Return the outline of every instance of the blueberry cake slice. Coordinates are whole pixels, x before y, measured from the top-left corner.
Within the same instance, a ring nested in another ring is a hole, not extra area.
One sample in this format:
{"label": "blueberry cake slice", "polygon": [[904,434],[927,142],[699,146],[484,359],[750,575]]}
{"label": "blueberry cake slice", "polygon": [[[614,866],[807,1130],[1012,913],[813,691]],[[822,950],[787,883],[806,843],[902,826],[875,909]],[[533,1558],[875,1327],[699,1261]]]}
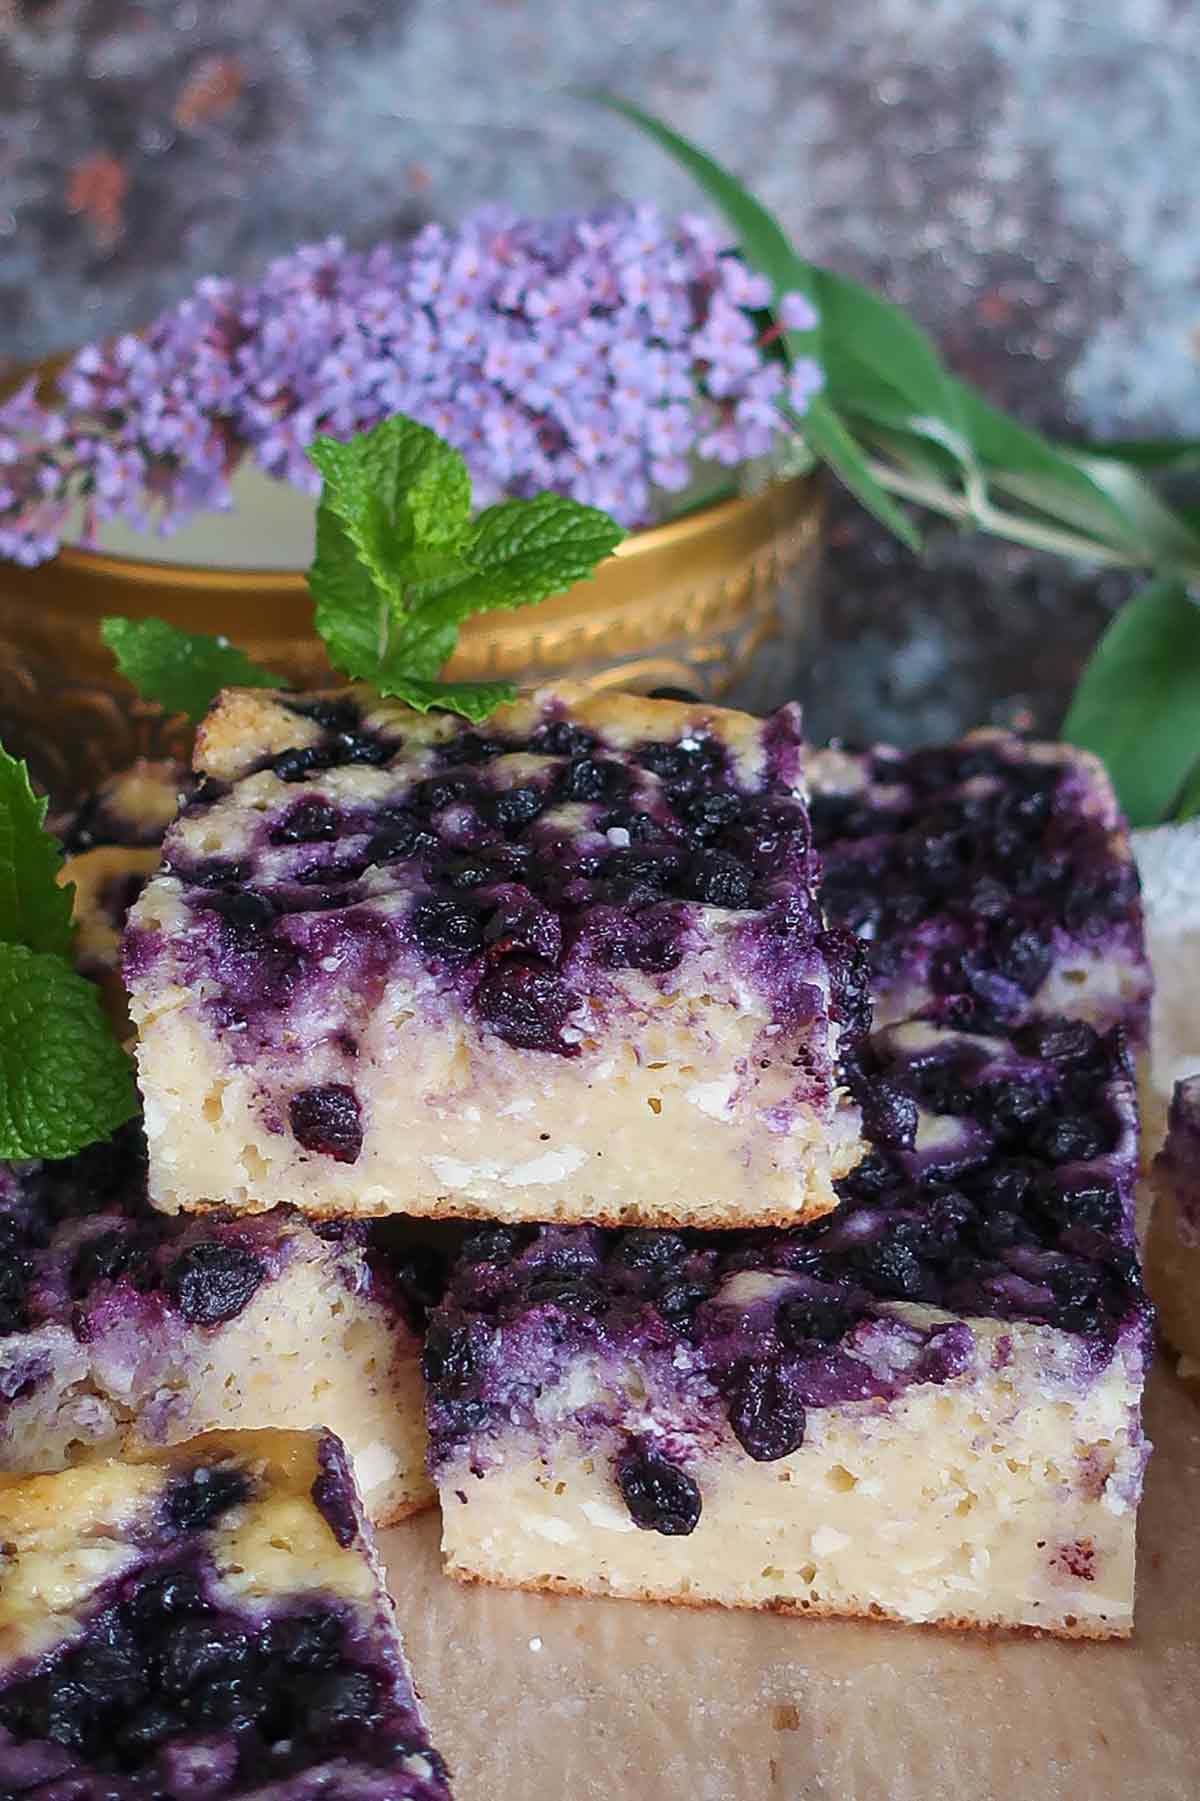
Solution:
{"label": "blueberry cake slice", "polygon": [[841,1185],[844,1201],[833,1216],[783,1234],[485,1228],[470,1239],[426,1340],[432,1466],[441,1497],[446,1567],[455,1576],[518,1586],[820,1614],[867,1615],[948,1626],[1032,1627],[1072,1636],[1125,1636],[1132,1628],[1136,1515],[1147,1448],[1139,1414],[1149,1326],[1131,1225],[1136,1146],[1134,1086],[1119,1027],[1102,1036],[1084,1022],[1032,1022],[1011,1038],[965,1034],[925,1020],[895,1024],[872,1037],[862,1060],[872,1152]]}
{"label": "blueberry cake slice", "polygon": [[47,827],[59,838],[68,857],[105,847],[156,848],[177,811],[181,796],[191,784],[186,766],[169,759],[157,760],[139,759],[126,768],[115,773],[70,808],[53,813]]}
{"label": "blueberry cake slice", "polygon": [[989,1030],[1041,1014],[1080,1017],[1103,1029],[1121,1023],[1135,1052],[1146,1046],[1151,977],[1144,946],[1138,879],[1125,826],[1103,767],[1096,759],[1067,745],[1026,741],[1008,732],[976,731],[960,742],[904,753],[881,745],[866,751],[822,750],[806,759],[814,836],[824,864],[822,900],[829,921],[852,928],[868,944],[876,1024],[924,1012],[956,1025]]}
{"label": "blueberry cake slice", "polygon": [[210,1435],[175,1448],[33,1477],[0,1477],[0,1647],[0,1793],[17,1801],[233,1801],[450,1801],[445,1766],[432,1747],[406,1665],[394,1615],[344,1453],[331,1433],[257,1432]]}
{"label": "blueberry cake slice", "polygon": [[839,1077],[839,1056],[866,1022],[865,972],[853,934],[825,931],[819,911],[794,708],[765,721],[718,709],[611,695],[575,701],[541,694],[499,711],[481,732],[448,715],[420,716],[390,703],[228,691],[198,734],[199,789],[166,836],[163,869],[131,911],[124,963],[136,1027],[155,1204],[171,1212],[224,1201],[246,1210],[290,1202],[314,1214],[449,1214],[513,1220],[791,1224],[833,1207],[833,1182],[862,1156],[858,1114]]}
{"label": "blueberry cake slice", "polygon": [[1152,1209],[1146,1244],[1147,1277],[1163,1336],[1180,1356],[1179,1373],[1190,1379],[1200,1378],[1200,1075],[1177,1083],[1171,1102],[1166,1139],[1154,1162],[1148,1184]]}
{"label": "blueberry cake slice", "polygon": [[310,1222],[290,1209],[242,1219],[211,1213],[200,1220],[160,1215],[146,1201],[144,1147],[133,1125],[110,1145],[94,1147],[65,1163],[0,1167],[0,1471],[53,1470],[90,1455],[115,1455],[131,1434],[153,1443],[172,1443],[216,1427],[332,1426],[350,1446],[370,1515],[385,1524],[430,1504],[420,1362],[424,1307],[433,1296],[438,1271],[430,1253],[392,1241],[400,1230],[394,1222]]}

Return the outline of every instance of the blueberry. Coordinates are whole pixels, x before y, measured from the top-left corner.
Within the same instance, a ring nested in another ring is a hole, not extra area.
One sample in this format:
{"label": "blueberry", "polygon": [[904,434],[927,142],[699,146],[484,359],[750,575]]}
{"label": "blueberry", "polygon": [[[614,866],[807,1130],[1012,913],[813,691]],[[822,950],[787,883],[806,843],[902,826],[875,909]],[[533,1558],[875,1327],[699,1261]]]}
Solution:
{"label": "blueberry", "polygon": [[1042,1203],[1064,1227],[1079,1222],[1106,1233],[1116,1233],[1124,1218],[1124,1205],[1119,1186],[1114,1182],[1101,1177],[1089,1182],[1063,1189],[1047,1186],[1041,1192]]}
{"label": "blueberry", "polygon": [[274,1697],[269,1696],[259,1671],[235,1663],[226,1674],[218,1668],[216,1673],[204,1677],[186,1700],[185,1709],[190,1724],[198,1729],[229,1728],[243,1733],[260,1721]]}
{"label": "blueberry", "polygon": [[192,866],[168,864],[184,883],[189,885],[210,889],[241,886],[248,881],[252,872],[251,866],[247,861],[213,857]]}
{"label": "blueberry", "polygon": [[28,1257],[9,1251],[6,1247],[0,1266],[0,1337],[27,1330],[29,1323],[28,1300],[28,1283],[33,1271],[32,1261]]}
{"label": "blueberry", "polygon": [[214,1241],[205,1241],[188,1248],[169,1266],[163,1286],[171,1301],[192,1325],[210,1326],[232,1319],[245,1308],[266,1276],[266,1267],[257,1257],[237,1245]]}
{"label": "blueberry", "polygon": [[708,1299],[711,1291],[709,1286],[697,1280],[682,1279],[665,1283],[654,1299],[659,1312],[668,1323],[681,1328],[697,1308]]}
{"label": "blueberry", "polygon": [[1109,1148],[1110,1136],[1094,1117],[1067,1114],[1049,1118],[1038,1135],[1039,1147],[1045,1156],[1054,1163],[1088,1160],[1097,1157]]}
{"label": "blueberry", "polygon": [[453,1399],[462,1397],[479,1377],[478,1359],[469,1329],[465,1326],[447,1326],[434,1322],[427,1335],[422,1361],[422,1369],[426,1381],[439,1390],[439,1394]]}
{"label": "blueberry", "polygon": [[593,734],[567,720],[548,722],[536,731],[530,741],[529,749],[537,754],[572,758],[585,755],[595,747],[596,740]]}
{"label": "blueberry", "polygon": [[519,1245],[519,1234],[512,1228],[501,1226],[485,1226],[468,1235],[463,1242],[460,1253],[461,1261],[468,1264],[490,1263],[499,1267],[509,1264],[518,1253]]}
{"label": "blueberry", "polygon": [[1066,1331],[1084,1332],[1096,1330],[1101,1320],[1103,1276],[1094,1266],[1073,1262],[1062,1266],[1051,1273],[1050,1282],[1058,1309],[1057,1323]]}
{"label": "blueberry", "polygon": [[864,1037],[870,1030],[872,1015],[869,959],[865,946],[851,931],[833,926],[817,935],[817,944],[826,962],[830,985],[830,1006],[833,1019],[842,1029],[842,1044],[846,1045]]}
{"label": "blueberry", "polygon": [[461,960],[469,957],[481,948],[484,935],[481,915],[464,904],[450,899],[434,899],[420,902],[413,910],[411,917],[413,932],[422,948],[428,955],[448,960]]}
{"label": "blueberry", "polygon": [[379,767],[390,761],[394,747],[369,733],[340,734],[335,741],[332,762]]}
{"label": "blueberry", "polygon": [[135,1765],[145,1761],[146,1755],[185,1728],[184,1716],[179,1710],[162,1701],[151,1701],[131,1714],[118,1725],[113,1740],[123,1763]]}
{"label": "blueberry", "polygon": [[486,817],[507,833],[518,831],[536,819],[545,806],[547,797],[540,789],[530,786],[521,786],[500,791],[488,797],[483,807]]}
{"label": "blueberry", "polygon": [[475,765],[485,763],[500,755],[504,754],[506,747],[502,742],[470,731],[466,731],[446,742],[441,748],[439,754],[447,765],[462,764]]}
{"label": "blueberry", "polygon": [[220,916],[236,939],[247,944],[252,944],[270,927],[276,916],[276,908],[269,898],[253,889],[246,888],[228,893],[215,893],[204,902],[205,907]]}
{"label": "blueberry", "polygon": [[853,1323],[853,1315],[843,1302],[794,1293],[780,1302],[775,1315],[775,1328],[781,1342],[788,1348],[799,1350],[811,1349],[812,1345],[833,1343],[843,1336]]}
{"label": "blueberry", "polygon": [[290,808],[280,823],[270,832],[270,842],[275,845],[285,845],[332,840],[337,836],[339,816],[335,808],[320,799],[302,800]]}
{"label": "blueberry", "polygon": [[163,1644],[160,1664],[162,1687],[170,1698],[185,1696],[202,1684],[208,1687],[217,1675],[235,1675],[248,1671],[253,1660],[253,1650],[247,1635],[214,1618],[187,1618],[176,1625]]}
{"label": "blueberry", "polygon": [[841,1179],[837,1185],[839,1194],[845,1200],[861,1203],[874,1201],[888,1189],[894,1186],[898,1178],[896,1170],[884,1152],[875,1150],[868,1153],[849,1175]]}
{"label": "blueberry", "polygon": [[424,780],[415,787],[410,798],[410,804],[418,810],[427,814],[439,813],[453,806],[476,797],[477,791],[475,782],[469,777],[458,775],[445,775]]}
{"label": "blueberry", "polygon": [[194,1532],[206,1529],[227,1512],[247,1499],[250,1489],[248,1479],[239,1469],[200,1466],[170,1485],[165,1496],[164,1507],[168,1525],[180,1532]]}
{"label": "blueberry", "polygon": [[440,846],[436,833],[430,831],[413,815],[397,808],[380,815],[377,822],[378,828],[368,843],[365,854],[368,863],[380,864],[434,851]]}
{"label": "blueberry", "polygon": [[332,1610],[322,1608],[276,1618],[269,1622],[260,1640],[260,1647],[264,1656],[295,1669],[324,1670],[336,1666],[341,1659],[345,1628],[343,1617]]}
{"label": "blueberry", "polygon": [[916,1139],[919,1117],[917,1102],[912,1096],[889,1082],[880,1080],[868,1085],[861,1099],[864,1133],[874,1142],[902,1149],[912,1149]]}
{"label": "blueberry", "polygon": [[685,879],[686,891],[691,898],[705,904],[730,909],[744,909],[753,905],[753,878],[750,870],[736,858],[721,850],[705,849],[696,854],[689,863]]}
{"label": "blueberry", "polygon": [[[296,872],[295,880],[302,885],[334,885],[357,881],[365,872],[367,863],[359,859],[310,864]],[[306,897],[304,904],[305,910],[314,906],[337,906],[343,904],[345,897],[330,895]]]}
{"label": "blueberry", "polygon": [[363,1130],[360,1105],[354,1090],[347,1084],[336,1083],[306,1088],[296,1093],[289,1102],[289,1120],[294,1137],[305,1150],[328,1156],[341,1163],[354,1163],[362,1148]]}
{"label": "blueberry", "polygon": [[675,1267],[687,1256],[688,1248],[685,1240],[677,1233],[659,1230],[640,1229],[623,1232],[613,1248],[611,1261],[630,1270],[660,1272]]}
{"label": "blueberry", "polygon": [[1043,1096],[1033,1084],[1015,1079],[1008,1079],[989,1084],[985,1096],[992,1125],[1002,1134],[1026,1138],[1044,1110]]}
{"label": "blueberry", "polygon": [[605,758],[580,757],[572,760],[561,773],[556,786],[560,798],[569,802],[615,802],[627,794],[630,784],[629,772],[621,765]]}
{"label": "blueberry", "polygon": [[527,1292],[529,1303],[539,1306],[552,1306],[570,1315],[597,1314],[603,1312],[607,1304],[605,1294],[592,1282],[577,1276],[551,1274],[540,1277],[531,1283]]}
{"label": "blueberry", "polygon": [[622,849],[614,852],[604,864],[603,873],[607,887],[615,900],[652,900],[674,891],[682,880],[685,865],[682,856],[671,848],[657,851]]}
{"label": "blueberry", "polygon": [[476,853],[448,854],[444,852],[426,866],[426,877],[432,882],[440,881],[454,890],[465,891],[495,883],[497,872],[484,855]]}
{"label": "blueberry", "polygon": [[143,1653],[133,1633],[115,1608],[111,1609],[91,1622],[83,1642],[70,1652],[61,1667],[67,1679],[78,1687],[87,1706],[97,1712],[113,1707],[128,1708],[140,1702],[147,1692],[148,1678]]}
{"label": "blueberry", "polygon": [[674,785],[682,791],[702,776],[713,771],[722,761],[720,748],[709,741],[701,741],[691,748],[678,743],[652,741],[639,746],[633,754],[636,761],[666,784]]}
{"label": "blueberry", "polygon": [[888,1298],[914,1299],[920,1296],[924,1286],[922,1266],[914,1250],[894,1231],[891,1237],[857,1247],[851,1259],[864,1285],[876,1294]]}
{"label": "blueberry", "polygon": [[1000,1254],[1014,1245],[1027,1242],[1031,1237],[1031,1233],[1018,1213],[998,1208],[988,1213],[976,1226],[976,1238],[984,1254]]}
{"label": "blueberry", "polygon": [[1033,1021],[1016,1034],[1018,1046],[1026,1055],[1053,1062],[1076,1063],[1092,1058],[1097,1048],[1098,1035],[1092,1026],[1083,1021],[1052,1017]]}
{"label": "blueberry", "polygon": [[974,918],[989,922],[1005,918],[1012,908],[1012,896],[1004,883],[989,875],[981,875],[973,881],[967,891],[964,906],[967,913]]}
{"label": "blueberry", "polygon": [[576,1002],[553,966],[533,958],[513,956],[500,961],[482,980],[475,994],[475,1006],[482,1017],[507,1043],[520,1048],[568,1053],[575,1048],[564,1043],[561,1032]]}
{"label": "blueberry", "polygon": [[209,1604],[197,1578],[188,1571],[175,1569],[150,1578],[137,1586],[126,1604],[128,1612],[140,1631],[150,1638],[170,1632],[182,1616],[208,1612]]}
{"label": "blueberry", "polygon": [[329,698],[318,698],[283,703],[298,717],[307,718],[332,733],[352,733],[361,727],[361,712],[349,697]]}
{"label": "blueberry", "polygon": [[974,1175],[971,1180],[971,1191],[975,1201],[986,1209],[1019,1212],[1033,1182],[1033,1168],[1021,1162],[996,1162]]}
{"label": "blueberry", "polygon": [[694,1530],[700,1518],[702,1503],[698,1486],[688,1474],[660,1453],[635,1442],[616,1460],[616,1480],[631,1517],[639,1528],[670,1536],[688,1535]]}
{"label": "blueberry", "polygon": [[290,749],[277,756],[270,765],[274,772],[284,783],[293,783],[305,780],[312,772],[328,768],[333,760],[328,750],[318,746],[299,749]]}
{"label": "blueberry", "polygon": [[360,1732],[370,1728],[378,1717],[379,1689],[374,1677],[363,1671],[342,1670],[304,1680],[297,1697],[305,1737],[318,1743],[334,1743],[343,1749],[349,1741],[346,1736],[353,1728]]}
{"label": "blueberry", "polygon": [[660,836],[662,829],[650,814],[619,807],[599,817],[596,823],[596,830],[607,833],[612,830],[624,830],[628,835],[631,843],[643,842],[648,839]]}
{"label": "blueberry", "polygon": [[486,940],[499,951],[522,950],[554,963],[561,954],[563,938],[561,921],[554,913],[532,898],[527,901],[507,900],[500,905],[489,921],[485,931]]}
{"label": "blueberry", "polygon": [[806,1422],[805,1407],[772,1364],[756,1361],[745,1365],[735,1376],[728,1396],[730,1425],[739,1442],[751,1458],[760,1462],[773,1461],[791,1454],[803,1444]]}
{"label": "blueberry", "polygon": [[730,791],[719,790],[689,795],[681,801],[680,812],[689,838],[703,845],[739,820],[744,809],[741,797]]}
{"label": "blueberry", "polygon": [[1033,928],[1023,927],[1010,930],[1001,937],[994,947],[996,962],[1002,974],[1028,995],[1033,995],[1041,986],[1049,972],[1052,956],[1051,948]]}

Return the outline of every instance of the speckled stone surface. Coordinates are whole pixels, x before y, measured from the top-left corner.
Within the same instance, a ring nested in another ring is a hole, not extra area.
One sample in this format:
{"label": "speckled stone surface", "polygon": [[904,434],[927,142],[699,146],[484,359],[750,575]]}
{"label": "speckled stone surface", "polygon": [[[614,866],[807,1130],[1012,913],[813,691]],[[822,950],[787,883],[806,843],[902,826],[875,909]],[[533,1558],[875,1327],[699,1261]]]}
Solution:
{"label": "speckled stone surface", "polygon": [[[688,183],[627,128],[567,96],[572,85],[607,84],[661,111],[748,176],[813,256],[883,283],[936,330],[953,364],[1037,424],[1092,432],[1200,428],[1198,226],[1200,15],[1190,0],[1134,0],[1090,9],[1047,0],[874,0],[846,9],[818,0],[731,0],[682,15],[650,0],[368,0],[299,0],[282,10],[262,0],[0,0],[0,355],[28,357],[142,320],[205,272],[248,273],[297,241],[335,229],[362,243],[498,198],[535,211],[642,193],[672,207],[694,203]],[[990,717],[1054,725],[1081,658],[1124,585],[1084,581],[1040,560],[939,540],[923,579],[850,509],[836,518],[826,650],[792,685],[813,698],[812,729],[892,735],[908,743]]]}

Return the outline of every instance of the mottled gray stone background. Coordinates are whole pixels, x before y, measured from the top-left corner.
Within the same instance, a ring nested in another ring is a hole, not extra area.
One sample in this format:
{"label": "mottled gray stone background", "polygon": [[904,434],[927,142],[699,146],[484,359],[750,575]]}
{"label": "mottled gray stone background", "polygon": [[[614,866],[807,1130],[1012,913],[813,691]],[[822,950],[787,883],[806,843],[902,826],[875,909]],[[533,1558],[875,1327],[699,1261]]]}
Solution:
{"label": "mottled gray stone background", "polygon": [[[690,0],[45,0],[0,0],[0,351],[28,357],[143,320],[205,272],[247,273],[299,240],[335,231],[363,243],[496,197],[536,211],[644,194],[670,207],[694,203],[686,182],[626,128],[569,97],[573,85],[610,85],[661,111],[751,178],[811,255],[881,282],[935,330],[955,367],[1040,426],[1096,433],[1200,429],[1200,7],[1195,0]],[[922,738],[986,714],[1054,724],[1083,654],[1125,587],[1006,549],[941,536],[920,569],[848,506],[837,507],[827,582],[828,634],[796,681],[821,728]]]}

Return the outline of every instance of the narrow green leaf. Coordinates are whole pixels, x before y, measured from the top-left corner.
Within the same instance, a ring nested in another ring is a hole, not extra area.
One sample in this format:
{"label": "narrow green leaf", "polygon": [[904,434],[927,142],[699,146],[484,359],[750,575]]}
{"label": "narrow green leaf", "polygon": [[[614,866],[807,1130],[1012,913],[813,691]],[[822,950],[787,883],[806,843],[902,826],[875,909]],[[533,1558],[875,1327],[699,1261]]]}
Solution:
{"label": "narrow green leaf", "polygon": [[183,713],[198,723],[222,689],[234,686],[276,688],[286,687],[284,678],[252,662],[243,652],[222,637],[189,633],[157,617],[137,620],[115,616],[102,620],[101,637],[114,656],[120,671],[143,698],[160,704],[170,713]]}
{"label": "narrow green leaf", "polygon": [[818,456],[828,464],[865,507],[915,553],[921,549],[920,535],[906,513],[887,493],[872,474],[860,446],[823,395],[816,395],[797,426]]}
{"label": "narrow green leaf", "polygon": [[1200,468],[1200,438],[1170,438],[1166,439],[1121,439],[1077,444],[1072,447],[1079,455],[1107,458],[1136,467],[1156,469]]}
{"label": "narrow green leaf", "polygon": [[73,941],[72,910],[73,887],[62,887],[56,879],[62,864],[62,850],[56,839],[43,828],[48,803],[34,794],[25,762],[12,758],[0,746],[0,940],[39,951],[69,955]]}
{"label": "narrow green leaf", "polygon": [[1118,613],[1102,637],[1081,678],[1062,729],[1063,738],[1102,757],[1127,816],[1134,826],[1152,825],[1165,818],[1200,756],[1200,608],[1191,602],[1181,581],[1162,577],[1148,584]]}

